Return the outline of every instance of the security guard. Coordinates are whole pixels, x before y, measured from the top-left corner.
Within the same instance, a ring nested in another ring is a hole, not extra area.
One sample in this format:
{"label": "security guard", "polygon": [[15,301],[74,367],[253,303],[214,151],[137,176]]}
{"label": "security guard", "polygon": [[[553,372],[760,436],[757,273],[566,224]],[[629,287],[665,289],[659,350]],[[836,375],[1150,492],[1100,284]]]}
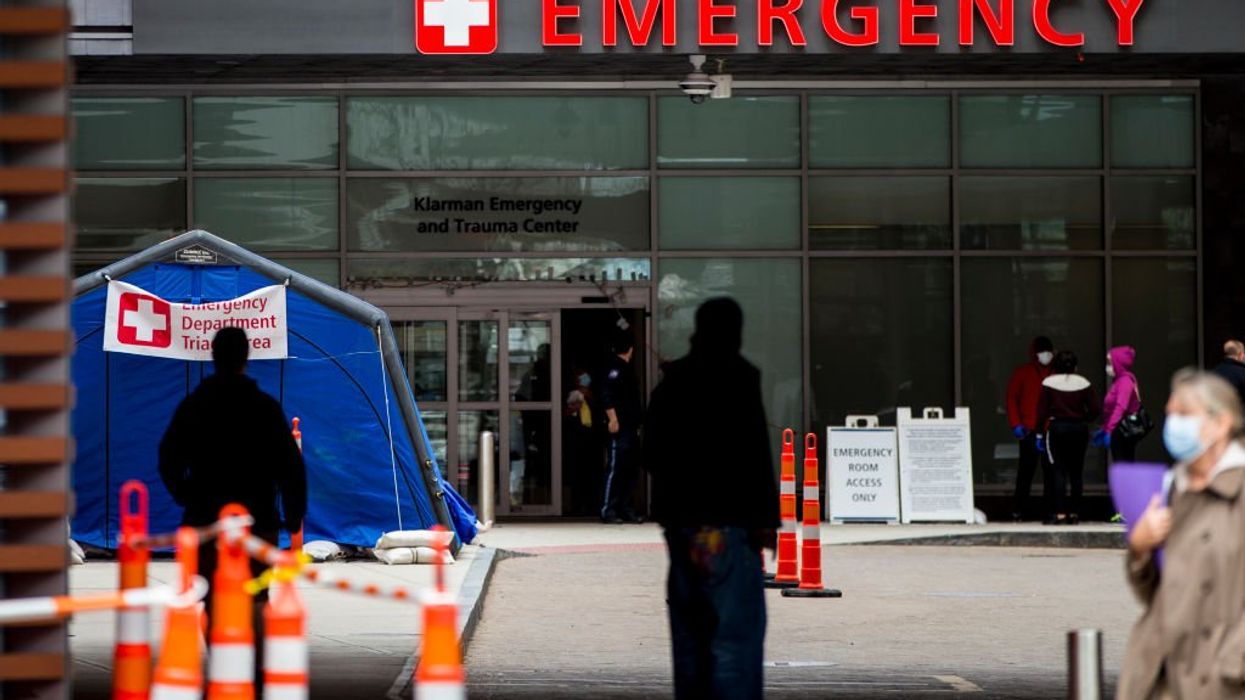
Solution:
{"label": "security guard", "polygon": [[643,523],[643,518],[636,514],[632,504],[632,497],[638,473],[639,430],[642,419],[641,397],[639,383],[633,368],[634,341],[630,333],[618,330],[611,341],[611,355],[601,393],[601,404],[607,420],[608,438],[607,461],[608,473],[601,516],[602,522],[617,524],[628,522]]}

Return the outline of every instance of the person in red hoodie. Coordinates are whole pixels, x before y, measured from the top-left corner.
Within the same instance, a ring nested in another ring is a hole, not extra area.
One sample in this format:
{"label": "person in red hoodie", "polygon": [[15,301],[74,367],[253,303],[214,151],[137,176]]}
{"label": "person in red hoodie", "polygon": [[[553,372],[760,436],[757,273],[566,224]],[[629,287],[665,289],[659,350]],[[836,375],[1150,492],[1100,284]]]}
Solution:
{"label": "person in red hoodie", "polygon": [[1104,400],[1103,411],[1104,421],[1101,429],[1094,437],[1094,444],[1109,448],[1113,461],[1120,462],[1135,462],[1136,448],[1139,438],[1127,438],[1118,431],[1119,424],[1126,416],[1136,414],[1142,406],[1138,380],[1132,371],[1137,353],[1132,346],[1120,346],[1111,349],[1108,354],[1107,375],[1113,380]]}
{"label": "person in red hoodie", "polygon": [[1015,369],[1008,384],[1006,395],[1006,409],[1013,436],[1020,442],[1013,519],[1018,522],[1025,517],[1033,478],[1040,459],[1042,464],[1044,490],[1049,494],[1053,491],[1053,476],[1048,459],[1037,450],[1038,405],[1042,390],[1042,383],[1050,374],[1050,366],[1054,356],[1054,347],[1050,339],[1040,335],[1032,341],[1029,348],[1029,361]]}

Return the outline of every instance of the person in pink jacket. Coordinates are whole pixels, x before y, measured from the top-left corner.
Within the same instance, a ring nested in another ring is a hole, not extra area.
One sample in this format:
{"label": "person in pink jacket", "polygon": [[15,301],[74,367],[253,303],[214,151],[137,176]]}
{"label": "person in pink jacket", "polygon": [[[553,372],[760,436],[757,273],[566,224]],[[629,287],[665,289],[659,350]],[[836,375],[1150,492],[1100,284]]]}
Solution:
{"label": "person in pink jacket", "polygon": [[1101,429],[1094,435],[1094,443],[1109,448],[1114,462],[1135,462],[1137,439],[1124,437],[1118,430],[1120,422],[1128,415],[1134,414],[1142,408],[1138,381],[1132,370],[1136,355],[1135,349],[1130,346],[1120,346],[1111,349],[1108,354],[1107,375],[1113,381],[1104,399],[1103,412],[1104,421]]}

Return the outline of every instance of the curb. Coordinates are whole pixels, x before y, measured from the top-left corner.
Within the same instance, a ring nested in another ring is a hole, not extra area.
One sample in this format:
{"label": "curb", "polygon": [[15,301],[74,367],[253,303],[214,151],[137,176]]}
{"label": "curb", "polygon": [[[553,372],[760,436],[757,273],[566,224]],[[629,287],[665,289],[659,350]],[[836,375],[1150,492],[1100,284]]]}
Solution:
{"label": "curb", "polygon": [[[480,546],[472,562],[458,594],[458,632],[460,647],[464,657],[471,638],[482,616],[484,600],[486,596],[488,586],[498,560],[505,556],[495,548]],[[386,696],[390,700],[407,700],[413,696],[413,674],[419,660],[419,653],[417,649],[407,660]]]}
{"label": "curb", "polygon": [[839,543],[832,546],[980,546],[1081,549],[1125,549],[1124,531],[1099,531],[1087,532],[1053,531],[1049,532],[996,532],[965,534],[938,535],[879,541]]}

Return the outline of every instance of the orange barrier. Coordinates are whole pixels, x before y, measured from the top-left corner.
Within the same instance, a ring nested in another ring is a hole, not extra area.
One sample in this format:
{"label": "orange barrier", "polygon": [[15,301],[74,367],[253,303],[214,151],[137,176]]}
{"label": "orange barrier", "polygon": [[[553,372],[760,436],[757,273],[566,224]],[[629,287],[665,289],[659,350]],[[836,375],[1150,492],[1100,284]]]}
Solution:
{"label": "orange barrier", "polygon": [[[203,650],[200,626],[201,604],[170,605],[167,612],[166,632],[154,678],[151,700],[201,700],[203,685],[202,660]],[[190,590],[198,569],[198,557],[199,537],[195,528],[183,527],[177,531],[177,559],[180,569],[180,584],[183,593]]]}
{"label": "orange barrier", "polygon": [[[177,593],[169,586],[156,587],[112,592],[69,596],[54,596],[0,600],[0,625],[23,623],[51,621],[67,617],[79,613],[112,610],[124,607],[146,607],[154,605],[170,605],[178,599]],[[196,593],[201,597],[206,590],[205,585]]]}
{"label": "orange barrier", "polygon": [[267,700],[307,700],[309,677],[308,666],[308,649],[306,637],[306,611],[301,597],[294,583],[298,574],[298,561],[292,552],[281,552],[274,573],[275,583],[272,587],[270,599],[265,611],[264,696]]}
{"label": "orange barrier", "polygon": [[[148,700],[151,680],[150,612],[146,606],[126,606],[120,608],[117,617],[117,631],[114,654],[113,700]],[[148,490],[141,481],[131,480],[124,483],[120,491],[120,536],[117,556],[120,567],[120,591],[147,588],[147,568],[150,557],[149,549],[135,543],[148,534]]]}
{"label": "orange barrier", "polygon": [[819,464],[816,434],[808,433],[805,440],[803,511],[803,538],[801,550],[800,587],[784,589],[781,594],[786,597],[816,597],[837,598],[842,596],[841,590],[833,589],[826,589],[822,586],[819,495]]}
{"label": "orange barrier", "polygon": [[[435,563],[436,587],[424,600],[424,622],[422,652],[415,674],[414,694],[415,700],[466,700],[465,677],[457,632],[457,606],[453,596],[446,592],[444,580],[444,554],[446,547],[445,541],[437,541],[438,556]],[[444,528],[435,525],[436,531]]]}
{"label": "orange barrier", "polygon": [[[240,526],[234,534],[227,530],[217,540],[218,563],[213,582],[211,617],[208,700],[255,700],[254,667],[255,659],[252,598],[245,588],[251,577],[248,552],[243,543],[249,536],[249,526]],[[237,504],[229,504],[223,508],[220,515],[221,519],[247,514],[245,508]]]}
{"label": "orange barrier", "polygon": [[[294,552],[301,552],[304,544],[304,529],[301,523],[297,532],[291,534],[291,540],[290,549]],[[292,434],[301,454],[303,448],[302,433],[300,429],[301,418],[295,416],[292,420],[293,427]]]}
{"label": "orange barrier", "polygon": [[797,536],[796,531],[796,512],[794,431],[787,429],[783,433],[783,441],[781,457],[780,498],[781,529],[778,535],[777,560],[777,570],[773,581],[767,583],[767,587],[776,588],[790,588],[799,585]]}

